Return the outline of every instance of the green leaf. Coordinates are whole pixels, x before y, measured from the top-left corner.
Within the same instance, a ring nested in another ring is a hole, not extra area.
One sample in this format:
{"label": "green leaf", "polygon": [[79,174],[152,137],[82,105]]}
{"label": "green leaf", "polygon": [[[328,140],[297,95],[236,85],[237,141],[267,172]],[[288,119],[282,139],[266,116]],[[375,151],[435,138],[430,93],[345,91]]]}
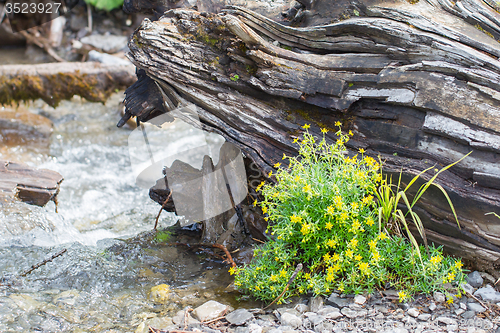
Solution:
{"label": "green leaf", "polygon": [[93,6],[97,9],[109,11],[121,7],[123,4],[123,0],[83,0],[88,4],[89,4]]}

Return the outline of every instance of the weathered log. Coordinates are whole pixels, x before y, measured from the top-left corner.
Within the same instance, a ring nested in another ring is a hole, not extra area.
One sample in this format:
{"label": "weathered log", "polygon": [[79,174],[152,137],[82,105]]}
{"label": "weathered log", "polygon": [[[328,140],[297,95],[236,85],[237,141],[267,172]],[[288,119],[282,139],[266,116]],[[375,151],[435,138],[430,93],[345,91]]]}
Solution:
{"label": "weathered log", "polygon": [[55,201],[59,190],[59,184],[62,182],[63,178],[60,174],[54,171],[43,169],[37,170],[29,167],[23,164],[6,161],[0,161],[0,196],[4,198],[16,195],[20,200],[33,205],[43,206],[50,201]]}
{"label": "weathered log", "polygon": [[[284,154],[296,154],[297,145],[292,142],[301,132],[300,125],[311,123],[310,132],[320,135],[320,128],[335,129],[334,122],[341,121],[344,129],[353,131],[356,136],[347,144],[354,151],[360,148],[385,160],[385,172],[396,174],[402,169],[404,181],[435,163],[437,168],[455,161],[470,151],[471,155],[438,178],[438,182],[447,190],[457,209],[461,226],[459,230],[445,199],[436,191],[430,191],[418,205],[430,239],[467,258],[479,258],[500,263],[500,221],[486,212],[500,212],[500,47],[494,34],[481,25],[488,34],[461,19],[466,13],[475,20],[483,20],[492,31],[497,31],[499,14],[479,1],[467,0],[469,5],[458,2],[449,8],[443,3],[421,2],[414,5],[399,2],[385,7],[368,4],[359,6],[359,16],[324,26],[295,28],[283,25],[250,10],[232,6],[223,14],[201,14],[192,10],[179,9],[168,11],[158,22],[144,21],[129,43],[131,61],[162,89],[163,112],[168,112],[178,104],[191,103],[196,105],[202,129],[220,134],[237,146],[267,174]],[[319,1],[315,10],[329,3]],[[331,130],[326,138],[336,140]],[[127,110],[132,115],[142,110]]]}
{"label": "weathered log", "polygon": [[0,66],[0,104],[8,104],[12,102],[34,100],[40,98],[50,105],[55,107],[62,99],[69,99],[76,95],[83,97],[90,101],[97,102],[103,102],[117,89],[125,89],[136,81],[134,66],[116,65],[108,65],[92,62],[86,63],[55,63],[31,65],[8,65]]}

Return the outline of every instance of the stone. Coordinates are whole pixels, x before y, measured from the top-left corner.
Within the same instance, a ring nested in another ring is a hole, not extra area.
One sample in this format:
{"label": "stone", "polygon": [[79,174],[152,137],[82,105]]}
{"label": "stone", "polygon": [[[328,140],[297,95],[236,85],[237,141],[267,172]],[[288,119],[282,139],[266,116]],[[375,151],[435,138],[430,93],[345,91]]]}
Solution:
{"label": "stone", "polygon": [[474,271],[474,272],[468,274],[467,277],[467,281],[469,285],[475,288],[477,288],[481,287],[483,283],[483,279],[478,271]]}
{"label": "stone", "polygon": [[341,313],[345,316],[351,319],[354,318],[365,316],[367,315],[367,310],[361,309],[363,310],[354,310],[348,307],[345,307],[341,309]]}
{"label": "stone", "polygon": [[103,53],[93,50],[91,50],[88,54],[88,61],[98,62],[101,63],[111,65],[131,65],[131,62],[125,59],[105,53]]}
{"label": "stone", "polygon": [[500,293],[495,290],[491,285],[486,285],[488,286],[478,289],[474,294],[474,296],[480,296],[482,300],[497,303],[495,302],[500,302]]}
{"label": "stone", "polygon": [[396,327],[394,328],[392,328],[382,331],[384,333],[408,333],[408,330],[404,328]]}
{"label": "stone", "polygon": [[150,291],[150,299],[155,303],[163,304],[164,303],[169,299],[171,291],[169,286],[165,284],[163,284],[152,287]]}
{"label": "stone", "polygon": [[467,306],[468,310],[473,311],[477,313],[480,313],[485,311],[486,310],[483,306],[478,303],[468,303]]}
{"label": "stone", "polygon": [[351,302],[350,299],[342,298],[338,296],[334,295],[331,295],[326,301],[327,304],[332,305],[338,308],[342,308],[348,306],[352,303]]}
{"label": "stone", "polygon": [[440,323],[447,325],[452,325],[456,324],[456,321],[451,318],[445,316],[441,316],[436,318],[436,320]]}
{"label": "stone", "polygon": [[445,295],[443,293],[436,291],[433,294],[434,301],[438,303],[442,303],[446,301]]}
{"label": "stone", "polygon": [[418,317],[420,313],[418,309],[414,308],[411,308],[407,310],[407,314],[415,318],[417,318]]}
{"label": "stone", "polygon": [[251,333],[262,333],[262,327],[258,325],[254,324],[250,324],[248,327],[248,332]]}
{"label": "stone", "polygon": [[127,36],[105,35],[101,35],[95,34],[97,35],[92,35],[81,38],[80,42],[91,46],[106,53],[116,53],[122,50],[124,50],[127,44],[128,40]]}
{"label": "stone", "polygon": [[473,311],[467,311],[463,313],[461,317],[464,319],[470,319],[475,317],[475,312]]}
{"label": "stone", "polygon": [[429,306],[429,310],[431,311],[435,311],[437,307],[435,303],[433,302],[431,302]]}
{"label": "stone", "polygon": [[188,312],[187,318],[185,322],[185,310],[180,310],[182,311],[178,311],[174,317],[172,318],[172,322],[175,324],[183,327],[185,324],[189,325],[194,324],[198,324],[201,322],[190,315],[192,314]]}
{"label": "stone", "polygon": [[474,290],[474,286],[473,288],[470,284],[466,283],[462,285],[462,287],[466,293],[473,294]]}
{"label": "stone", "polygon": [[417,319],[423,321],[428,321],[431,317],[431,315],[429,314],[422,314],[418,315]]}
{"label": "stone", "polygon": [[295,329],[301,326],[302,325],[302,321],[299,317],[294,315],[286,312],[282,314],[280,320],[281,324],[284,325],[289,326]]}
{"label": "stone", "polygon": [[208,321],[222,316],[226,312],[230,309],[228,306],[212,300],[211,300],[193,310],[193,316],[197,319],[202,322]]}
{"label": "stone", "polygon": [[458,309],[457,309],[454,311],[457,316],[459,316],[463,314],[466,310],[460,308]]}
{"label": "stone", "polygon": [[317,312],[324,306],[324,302],[323,297],[319,296],[315,296],[317,297],[311,297],[309,301],[309,311],[313,312]]}
{"label": "stone", "polygon": [[317,325],[324,321],[326,319],[325,316],[319,315],[313,312],[306,312],[304,315],[308,318],[312,325],[316,326]]}
{"label": "stone", "polygon": [[243,325],[254,318],[254,315],[247,310],[245,309],[238,309],[234,311],[225,316],[226,320],[233,325],[234,325],[238,326]]}
{"label": "stone", "polygon": [[330,306],[326,306],[317,313],[320,315],[325,316],[325,318],[330,319],[335,319],[339,318],[343,316],[338,308]]}
{"label": "stone", "polygon": [[308,311],[309,307],[307,305],[300,303],[298,304],[293,308],[297,311],[297,312],[302,314],[303,313],[307,311]]}
{"label": "stone", "polygon": [[78,290],[68,290],[62,292],[53,299],[53,303],[58,304],[62,303],[65,304],[69,305],[73,305],[75,304],[78,297],[79,297],[80,293]]}
{"label": "stone", "polygon": [[354,298],[354,303],[361,305],[362,305],[366,302],[367,298],[362,295],[356,295]]}

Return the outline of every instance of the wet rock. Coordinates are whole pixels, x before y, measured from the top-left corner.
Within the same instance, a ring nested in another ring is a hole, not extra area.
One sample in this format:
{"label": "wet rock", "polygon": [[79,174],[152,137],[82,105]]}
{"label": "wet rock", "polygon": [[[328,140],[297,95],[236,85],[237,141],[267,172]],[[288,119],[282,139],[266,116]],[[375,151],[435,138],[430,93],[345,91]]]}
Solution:
{"label": "wet rock", "polygon": [[366,301],[366,297],[365,297],[362,295],[356,295],[354,298],[354,303],[361,305],[363,305]]}
{"label": "wet rock", "polygon": [[281,315],[280,321],[282,325],[289,326],[295,329],[296,328],[300,327],[302,324],[302,320],[297,316],[286,312]]}
{"label": "wet rock", "polygon": [[128,39],[126,36],[104,35],[92,35],[85,37],[81,38],[81,43],[89,45],[93,47],[106,53],[115,53],[119,51],[124,50],[127,44]]}
{"label": "wet rock", "polygon": [[415,318],[417,318],[419,316],[420,312],[418,309],[414,308],[411,308],[407,310],[407,314]]}
{"label": "wet rock", "polygon": [[36,300],[32,297],[30,295],[24,294],[14,294],[9,296],[10,300],[12,300],[14,304],[25,312],[31,312],[36,310],[43,306],[43,303]]}
{"label": "wet rock", "polygon": [[486,287],[478,289],[474,294],[474,296],[480,296],[484,301],[495,302],[500,302],[500,293],[495,290],[491,285],[487,285]]}
{"label": "wet rock", "polygon": [[150,299],[155,303],[164,303],[169,299],[171,291],[168,285],[164,284],[163,284],[152,287],[150,291]]}
{"label": "wet rock", "polygon": [[202,322],[211,320],[220,317],[229,310],[228,306],[212,300],[207,302],[193,310],[193,316]]}
{"label": "wet rock", "polygon": [[477,303],[468,303],[467,306],[468,310],[473,311],[477,313],[480,313],[485,311],[486,309],[484,307]]}
{"label": "wet rock", "polygon": [[32,113],[21,107],[17,109],[11,108],[2,108],[0,112],[0,142],[5,145],[14,146],[22,144],[34,144],[38,146],[43,145],[49,145],[50,143],[49,139],[53,131],[53,126],[52,121],[45,117],[37,114]]}
{"label": "wet rock", "polygon": [[80,293],[78,290],[67,290],[54,297],[53,302],[53,303],[58,304],[60,303],[69,305],[73,305],[76,303],[76,299],[79,297]]}
{"label": "wet rock", "polygon": [[201,322],[190,315],[192,314],[188,312],[186,322],[185,321],[185,310],[180,310],[182,311],[178,311],[174,317],[172,318],[172,322],[177,325],[184,327],[185,324],[189,325],[193,324],[197,324]]}
{"label": "wet rock", "polygon": [[483,283],[483,279],[478,271],[475,271],[467,275],[467,281],[469,285],[475,288],[477,288],[481,287]]}
{"label": "wet rock", "polygon": [[243,325],[254,318],[254,315],[247,310],[245,309],[238,309],[230,313],[225,317],[227,321],[233,325],[237,325],[238,326]]}

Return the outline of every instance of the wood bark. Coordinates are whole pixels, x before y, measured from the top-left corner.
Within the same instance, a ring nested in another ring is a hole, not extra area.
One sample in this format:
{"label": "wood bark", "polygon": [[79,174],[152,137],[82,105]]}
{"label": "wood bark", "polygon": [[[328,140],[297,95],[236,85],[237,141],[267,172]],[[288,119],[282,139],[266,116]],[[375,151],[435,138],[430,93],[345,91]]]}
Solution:
{"label": "wood bark", "polygon": [[[298,28],[281,24],[246,8],[230,6],[222,13],[210,14],[184,9],[169,10],[158,22],[145,20],[133,35],[129,44],[131,61],[146,74],[144,79],[157,87],[164,103],[158,107],[162,113],[193,102],[196,106],[202,129],[220,134],[237,146],[267,174],[283,155],[296,154],[298,146],[292,142],[302,133],[301,125],[311,124],[310,132],[319,136],[321,128],[329,129],[328,140],[335,141],[335,122],[340,121],[344,130],[352,130],[355,136],[347,143],[353,153],[361,147],[374,156],[380,155],[385,162],[384,171],[396,175],[402,170],[404,183],[429,166],[443,167],[472,151],[471,155],[438,178],[438,183],[446,189],[457,210],[461,228],[457,226],[446,200],[437,189],[431,189],[418,204],[418,210],[429,233],[430,240],[443,245],[448,251],[466,257],[500,263],[500,220],[487,212],[500,213],[500,52],[500,16],[494,3],[469,0],[453,3],[441,0],[411,4],[405,2],[357,4],[350,19],[340,20],[342,10],[320,10],[332,2],[319,1],[308,10],[308,22],[325,22],[329,13],[336,23]],[[131,105],[139,105],[143,97],[131,87],[127,93],[128,104],[125,118],[143,112]]]}

